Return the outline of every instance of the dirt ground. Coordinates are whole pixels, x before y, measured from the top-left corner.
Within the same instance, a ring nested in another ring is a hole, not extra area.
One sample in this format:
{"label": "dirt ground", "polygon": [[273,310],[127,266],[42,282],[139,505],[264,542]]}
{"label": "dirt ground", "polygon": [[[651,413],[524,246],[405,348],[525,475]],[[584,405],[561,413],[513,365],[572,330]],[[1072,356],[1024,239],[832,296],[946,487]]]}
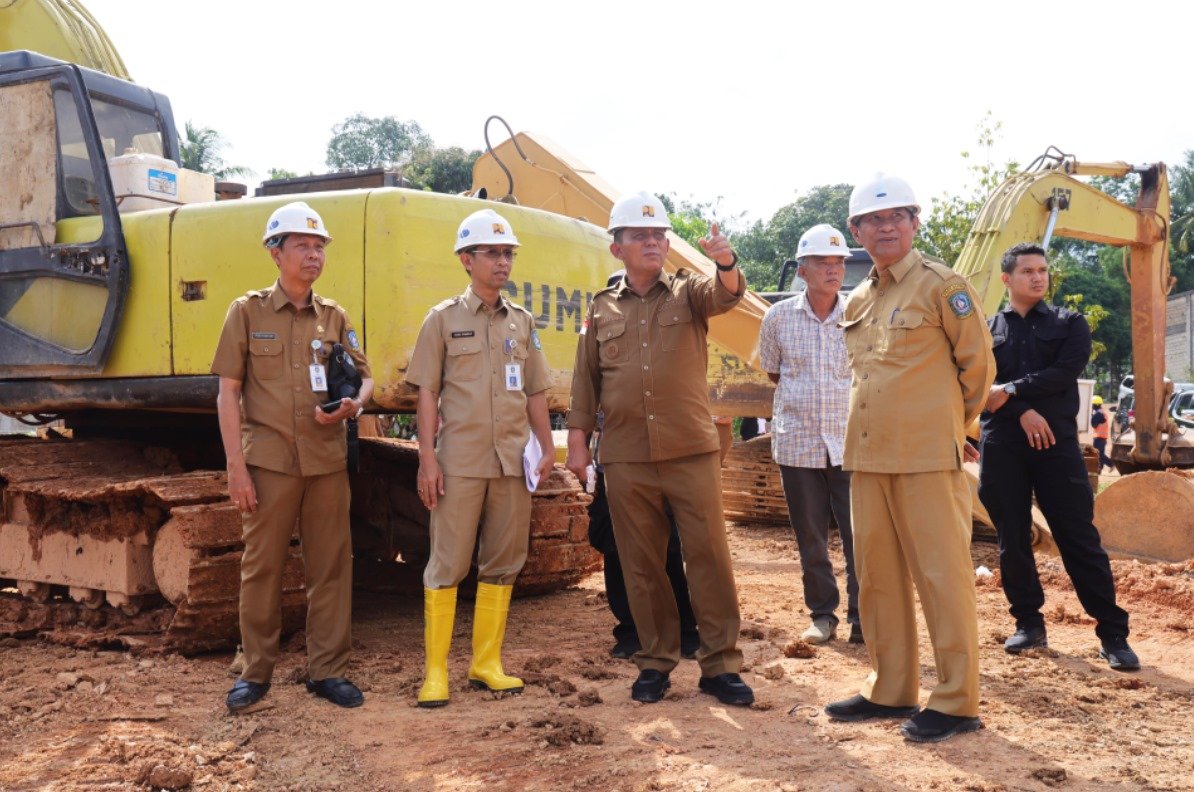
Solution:
{"label": "dirt ground", "polygon": [[[697,691],[698,667],[688,660],[675,670],[671,694],[658,705],[640,705],[628,699],[635,666],[608,657],[612,623],[597,574],[570,591],[515,602],[507,635],[506,668],[529,682],[524,696],[508,697],[469,691],[465,683],[472,609],[463,604],[452,651],[453,703],[439,710],[419,710],[413,703],[422,672],[420,600],[358,591],[354,611],[355,650],[350,674],[368,696],[362,709],[342,711],[304,691],[302,635],[288,640],[270,693],[255,712],[230,717],[222,703],[231,681],[229,653],[189,658],[70,649],[36,639],[0,641],[0,789],[69,791],[170,789],[221,790],[745,790],[1194,790],[1194,638],[1194,564],[1159,566],[1114,562],[1122,601],[1132,614],[1132,643],[1146,667],[1137,674],[1112,673],[1098,657],[1092,622],[1083,615],[1057,559],[1042,561],[1050,649],[1013,658],[1000,649],[1011,625],[996,577],[978,577],[984,730],[934,746],[908,745],[899,736],[896,723],[840,724],[829,722],[821,711],[825,702],[853,694],[868,668],[866,649],[839,640],[815,649],[796,642],[805,625],[795,544],[786,530],[735,525],[730,532],[743,612],[742,646],[758,701],[751,709],[727,708]],[[927,637],[921,625],[922,687],[935,683]],[[993,546],[975,544],[975,564],[995,568]]]}

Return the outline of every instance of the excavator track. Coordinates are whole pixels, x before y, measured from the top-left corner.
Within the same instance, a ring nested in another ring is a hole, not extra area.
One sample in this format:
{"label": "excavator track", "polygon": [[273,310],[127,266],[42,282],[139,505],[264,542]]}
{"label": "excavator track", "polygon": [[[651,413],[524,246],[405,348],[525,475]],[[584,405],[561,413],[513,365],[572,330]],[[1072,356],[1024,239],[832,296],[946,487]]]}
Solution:
{"label": "excavator track", "polygon": [[[416,494],[418,451],[416,442],[389,438],[361,438],[361,472],[352,476],[353,501],[352,506],[354,555],[359,559],[368,554],[392,567],[386,576],[393,580],[392,562],[399,560],[411,578],[405,590],[421,591],[421,573],[429,555],[429,513]],[[589,495],[585,494],[574,476],[558,464],[533,495],[528,558],[516,582],[516,596],[546,593],[573,585],[601,567],[601,556],[587,542]]]}
{"label": "excavator track", "polygon": [[[170,450],[129,441],[0,439],[0,492],[3,508],[0,524],[0,588],[13,587],[0,601],[0,635],[43,635],[51,640],[83,646],[114,645],[143,650],[168,650],[191,654],[234,644],[238,630],[239,563],[242,549],[240,516],[229,501],[223,472],[182,470]],[[293,629],[301,623],[304,601],[301,564],[297,546],[292,545],[284,577],[284,629]]]}

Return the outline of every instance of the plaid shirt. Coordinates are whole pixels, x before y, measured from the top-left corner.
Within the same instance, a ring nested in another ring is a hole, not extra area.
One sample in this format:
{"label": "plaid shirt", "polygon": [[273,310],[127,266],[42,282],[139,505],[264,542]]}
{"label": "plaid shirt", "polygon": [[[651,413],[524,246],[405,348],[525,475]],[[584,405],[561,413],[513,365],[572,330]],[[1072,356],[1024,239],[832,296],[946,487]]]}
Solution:
{"label": "plaid shirt", "polygon": [[827,456],[831,465],[842,465],[851,378],[843,330],[838,326],[843,316],[844,300],[841,296],[824,323],[815,316],[803,293],[769,307],[763,320],[760,333],[759,350],[763,371],[781,375],[774,396],[772,427],[772,455],[777,464],[794,467],[825,468]]}

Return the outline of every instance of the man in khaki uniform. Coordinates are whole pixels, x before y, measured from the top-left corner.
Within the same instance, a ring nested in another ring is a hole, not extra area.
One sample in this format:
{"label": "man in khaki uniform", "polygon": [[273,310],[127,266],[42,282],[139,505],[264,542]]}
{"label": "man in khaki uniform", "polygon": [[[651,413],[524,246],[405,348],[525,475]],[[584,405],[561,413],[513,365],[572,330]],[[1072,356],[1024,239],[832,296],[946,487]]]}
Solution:
{"label": "man in khaki uniform", "polygon": [[[995,371],[989,332],[971,285],[948,267],[925,259],[913,247],[920,209],[910,187],[901,179],[885,176],[855,188],[850,201],[850,230],[875,261],[871,275],[850,294],[842,323],[853,373],[843,467],[852,471],[851,504],[861,623],[873,669],[858,695],[825,707],[831,719],[849,721],[910,716],[900,730],[911,741],[936,741],[980,728],[977,621],[971,552],[971,494],[961,463],[978,455],[965,441],[965,429],[982,411]],[[918,711],[919,667],[913,584],[920,598],[933,645],[939,683],[922,711]]]}
{"label": "man in khaki uniform", "polygon": [[[469,570],[480,523],[477,590],[473,631],[473,656],[468,675],[471,686],[502,692],[521,692],[523,681],[503,673],[501,651],[513,585],[528,555],[531,496],[524,476],[523,453],[532,429],[543,455],[534,471],[540,481],[550,474],[555,457],[545,394],[552,380],[531,313],[502,296],[501,290],[510,277],[519,243],[506,219],[486,208],[467,217],[458,229],[455,250],[471,280],[464,293],[434,306],[424,320],[406,376],[407,382],[418,387],[417,420],[420,461],[417,485],[420,498],[430,511],[431,554],[424,572],[426,675],[417,699],[420,707],[446,706],[449,699],[447,664],[455,613],[457,588]],[[442,417],[436,450],[437,420]]]}
{"label": "man in khaki uniform", "polygon": [[626,266],[625,280],[594,295],[578,346],[571,392],[567,467],[581,479],[592,459],[585,439],[593,431],[598,410],[605,412],[601,450],[617,547],[625,573],[631,610],[643,648],[633,656],[641,672],[630,693],[636,701],[659,701],[669,686],[668,676],[680,658],[679,617],[665,568],[670,526],[664,510],[665,501],[671,505],[679,531],[700,638],[701,689],[727,704],[749,705],[754,694],[740,678],[741,652],[735,647],[740,621],[722,506],[718,434],[709,415],[706,336],[709,317],[731,310],[745,292],[745,280],[736,267],[737,257],[715,223],[702,245],[719,270],[716,279],[683,269],[671,276],[663,272],[670,223],[661,201],[644,192],[619,200],[610,214],[611,252]]}
{"label": "man in khaki uniform", "polygon": [[[282,576],[292,533],[298,522],[308,602],[306,630],[309,677],[307,689],[343,707],[359,706],[364,700],[359,690],[345,679],[350,649],[352,572],[345,420],[360,414],[374,387],[357,335],[343,307],[314,293],[312,287],[324,268],[326,244],[332,242],[319,215],[303,202],[281,206],[268,221],[263,241],[280,274],[272,287],[248,293],[230,305],[211,369],[219,378],[218,415],[228,470],[230,496],[243,515],[245,548],[241,564],[240,628],[245,662],[241,677],[228,694],[227,707],[236,712],[256,702],[267,693],[280,645]],[[319,406],[329,401],[326,382],[329,356],[339,342],[353,359],[364,381],[357,398],[344,398],[331,413]]]}

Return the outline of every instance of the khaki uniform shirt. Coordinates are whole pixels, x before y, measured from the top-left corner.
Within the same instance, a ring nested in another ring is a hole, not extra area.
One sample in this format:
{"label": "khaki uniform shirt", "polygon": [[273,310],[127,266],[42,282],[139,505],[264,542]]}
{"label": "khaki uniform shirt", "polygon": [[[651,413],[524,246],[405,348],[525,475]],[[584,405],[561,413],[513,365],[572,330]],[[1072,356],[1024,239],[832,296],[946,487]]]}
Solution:
{"label": "khaki uniform shirt", "polygon": [[[333,344],[339,342],[352,357],[363,379],[372,375],[346,311],[335,302],[313,293],[309,305],[296,309],[277,283],[266,289],[252,291],[234,301],[229,308],[211,369],[217,376],[242,381],[242,445],[247,464],[294,476],[316,476],[343,470],[346,465],[346,442],[344,422],[326,426],[316,423],[313,411],[316,405],[331,400],[327,391],[313,391],[309,366],[316,361],[327,367]],[[321,342],[319,351],[312,349],[312,341]]]}
{"label": "khaki uniform shirt", "polygon": [[567,421],[568,427],[592,432],[599,408],[604,412],[601,463],[663,461],[720,450],[717,432],[710,419],[707,377],[707,334],[709,317],[731,310],[745,293],[745,277],[737,293],[730,292],[719,280],[682,268],[672,276],[663,272],[644,298],[637,295],[624,280],[595,294],[578,344]]}
{"label": "khaki uniform shirt", "polygon": [[961,469],[965,429],[983,410],[995,373],[991,336],[974,290],[965,279],[946,266],[925,260],[915,249],[880,275],[876,269],[850,293],[842,322],[853,375],[844,456],[844,469],[877,473],[910,473]]}
{"label": "khaki uniform shirt", "polygon": [[[526,397],[547,390],[553,382],[531,313],[502,296],[496,310],[485,304],[468,286],[463,294],[436,305],[424,319],[406,375],[407,383],[438,393],[442,424],[438,439],[437,459],[445,475],[488,478],[523,475],[522,453],[530,435]],[[516,391],[507,389],[506,366],[511,363],[520,365],[522,384]]]}

